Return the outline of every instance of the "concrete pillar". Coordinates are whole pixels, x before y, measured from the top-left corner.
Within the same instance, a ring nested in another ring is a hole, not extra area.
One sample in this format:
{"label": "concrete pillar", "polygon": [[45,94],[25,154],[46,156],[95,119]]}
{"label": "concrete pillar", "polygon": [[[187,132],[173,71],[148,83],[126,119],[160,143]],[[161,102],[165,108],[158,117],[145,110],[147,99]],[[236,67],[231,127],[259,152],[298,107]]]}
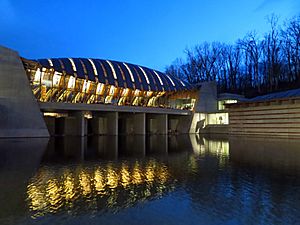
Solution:
{"label": "concrete pillar", "polygon": [[92,124],[92,128],[93,134],[98,135],[118,135],[118,112],[109,112],[111,113],[107,113],[97,114],[93,115]]}
{"label": "concrete pillar", "polygon": [[145,135],[146,133],[146,114],[144,113],[136,113],[135,115],[134,113],[133,120],[134,130],[134,134],[138,134]]}
{"label": "concrete pillar", "polygon": [[71,114],[70,117],[66,117],[64,123],[65,121],[64,128],[64,135],[69,136],[67,135],[74,136],[86,136],[87,134],[87,120],[82,112],[77,112],[79,113]]}
{"label": "concrete pillar", "polygon": [[0,137],[48,137],[49,133],[48,131],[37,101],[33,94],[31,87],[18,53],[10,49],[0,46],[0,125]]}
{"label": "concrete pillar", "polygon": [[151,114],[153,115],[148,115],[147,122],[147,127],[148,125],[147,131],[148,133],[155,134],[167,134],[168,132],[168,115],[166,114],[161,114],[157,115],[155,114]]}
{"label": "concrete pillar", "polygon": [[118,116],[119,118],[118,112],[110,112],[112,113],[107,113],[107,134],[110,135],[118,135]]}
{"label": "concrete pillar", "polygon": [[145,135],[146,133],[146,114],[144,113],[125,113],[120,116],[120,121],[119,119],[120,125],[120,132],[123,134],[134,134]]}
{"label": "concrete pillar", "polygon": [[95,135],[101,135],[106,134],[106,129],[104,129],[108,126],[106,125],[107,121],[105,117],[101,117],[93,116],[92,121],[91,119],[92,133]]}

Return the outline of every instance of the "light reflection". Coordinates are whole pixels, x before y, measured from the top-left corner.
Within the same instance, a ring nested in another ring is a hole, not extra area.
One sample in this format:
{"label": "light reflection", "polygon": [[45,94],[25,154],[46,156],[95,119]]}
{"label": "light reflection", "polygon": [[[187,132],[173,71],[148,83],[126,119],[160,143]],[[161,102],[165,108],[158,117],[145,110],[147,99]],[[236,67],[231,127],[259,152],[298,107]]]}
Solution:
{"label": "light reflection", "polygon": [[65,196],[64,196],[67,201],[70,201],[74,199],[75,195],[75,184],[74,179],[71,174],[67,174],[63,182],[64,186],[64,190]]}
{"label": "light reflection", "polygon": [[81,171],[81,173],[79,175],[79,180],[82,192],[83,195],[85,196],[89,195],[92,191],[91,186],[91,179],[89,175],[85,171]]}
{"label": "light reflection", "polygon": [[130,185],[130,180],[131,182],[129,170],[128,166],[124,163],[122,164],[121,173],[121,183],[124,188],[125,188]]}
{"label": "light reflection", "polygon": [[50,207],[50,212],[54,212],[58,210],[62,205],[62,199],[63,197],[61,193],[62,187],[61,187],[56,179],[50,179],[47,183],[46,194]]}
{"label": "light reflection", "polygon": [[106,184],[104,180],[104,177],[102,172],[99,168],[95,171],[94,180],[95,190],[96,190],[98,194],[104,194],[105,192],[105,188]]}
{"label": "light reflection", "polygon": [[174,181],[172,181],[168,167],[163,163],[152,159],[142,163],[137,161],[130,163],[126,161],[120,164],[110,163],[103,165],[94,165],[87,168],[81,166],[71,171],[69,169],[61,168],[41,167],[36,176],[32,178],[27,187],[27,198],[29,210],[32,212],[32,218],[40,217],[51,213],[55,213],[66,209],[71,213],[78,213],[73,211],[89,208],[85,204],[92,205],[93,210],[100,210],[108,207],[114,210],[130,206],[138,201],[144,201],[150,198],[159,197],[165,192],[174,189]]}
{"label": "light reflection", "polygon": [[111,166],[109,166],[107,170],[107,184],[109,188],[113,189],[117,187],[118,185],[118,176],[117,174]]}
{"label": "light reflection", "polygon": [[217,158],[219,162],[219,166],[224,166],[229,159],[229,141],[227,140],[211,140],[204,138],[199,138],[201,137],[197,135],[192,138],[191,137],[191,142],[195,156],[192,156],[190,160],[190,165],[193,171],[194,169],[195,171],[196,162],[193,162],[193,158],[196,156],[199,157],[212,156]]}

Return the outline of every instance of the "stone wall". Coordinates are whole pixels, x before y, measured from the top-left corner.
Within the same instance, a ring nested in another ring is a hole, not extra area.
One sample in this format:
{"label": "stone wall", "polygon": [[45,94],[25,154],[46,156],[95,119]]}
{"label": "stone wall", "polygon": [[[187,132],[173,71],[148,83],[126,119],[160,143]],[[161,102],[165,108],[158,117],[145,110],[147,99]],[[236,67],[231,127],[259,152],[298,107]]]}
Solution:
{"label": "stone wall", "polygon": [[287,99],[275,100],[262,102],[240,103],[229,106],[229,133],[233,135],[249,135],[272,136],[282,136],[287,137],[300,136],[300,98],[289,98]]}

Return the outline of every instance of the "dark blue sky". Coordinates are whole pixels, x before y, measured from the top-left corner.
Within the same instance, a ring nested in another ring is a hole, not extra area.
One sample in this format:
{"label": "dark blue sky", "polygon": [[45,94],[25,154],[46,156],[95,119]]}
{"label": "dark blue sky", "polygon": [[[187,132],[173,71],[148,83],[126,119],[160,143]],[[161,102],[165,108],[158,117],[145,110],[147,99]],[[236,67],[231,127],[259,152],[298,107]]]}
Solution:
{"label": "dark blue sky", "polygon": [[300,13],[300,0],[294,0],[97,0],[78,0],[0,0],[0,44],[15,49],[23,56],[27,58],[74,57],[87,57],[109,59],[134,63],[157,69],[162,70],[178,57],[184,57],[184,49],[205,41],[211,42],[216,41],[231,43],[242,37],[249,31],[255,30],[262,35],[268,28],[265,17],[273,13],[280,16],[281,21]]}

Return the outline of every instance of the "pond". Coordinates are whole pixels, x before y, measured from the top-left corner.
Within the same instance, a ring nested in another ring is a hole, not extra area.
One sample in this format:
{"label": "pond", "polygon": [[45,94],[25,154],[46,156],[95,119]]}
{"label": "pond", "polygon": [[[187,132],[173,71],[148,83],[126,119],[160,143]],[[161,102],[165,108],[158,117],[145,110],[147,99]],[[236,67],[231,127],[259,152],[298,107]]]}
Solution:
{"label": "pond", "polygon": [[204,137],[197,135],[157,135],[147,136],[137,135],[135,136],[91,136],[83,138],[73,137],[64,137],[49,139],[0,139],[0,225],[21,224],[194,224],[300,224],[300,139],[276,139],[233,137]]}

